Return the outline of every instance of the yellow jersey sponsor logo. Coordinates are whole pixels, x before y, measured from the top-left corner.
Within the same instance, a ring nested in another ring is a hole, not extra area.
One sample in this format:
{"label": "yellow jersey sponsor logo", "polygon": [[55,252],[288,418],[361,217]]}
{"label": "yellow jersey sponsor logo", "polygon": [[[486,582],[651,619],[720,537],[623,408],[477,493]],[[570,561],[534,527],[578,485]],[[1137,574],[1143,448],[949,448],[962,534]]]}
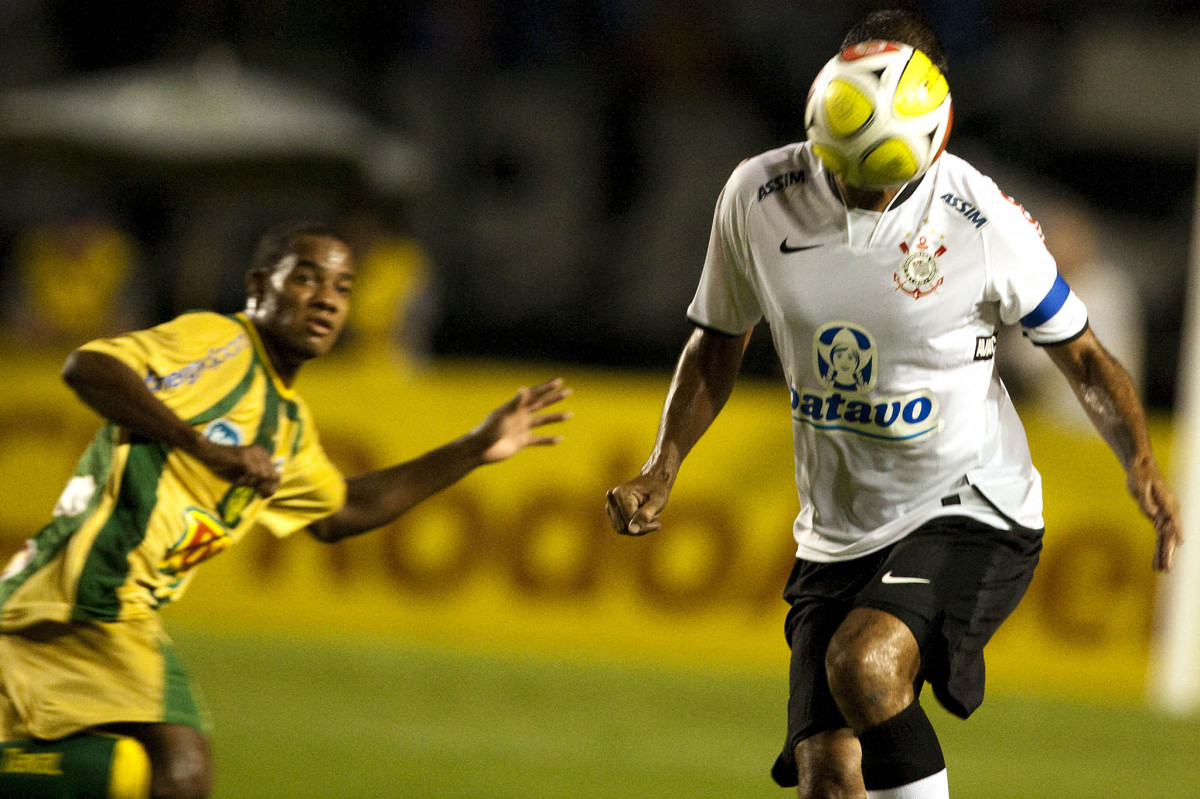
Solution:
{"label": "yellow jersey sponsor logo", "polygon": [[193,385],[205,372],[214,370],[226,361],[249,349],[251,344],[245,334],[238,334],[233,340],[221,346],[211,348],[205,357],[184,366],[168,374],[160,376],[152,372],[145,376],[144,382],[151,391],[156,392],[161,390]]}

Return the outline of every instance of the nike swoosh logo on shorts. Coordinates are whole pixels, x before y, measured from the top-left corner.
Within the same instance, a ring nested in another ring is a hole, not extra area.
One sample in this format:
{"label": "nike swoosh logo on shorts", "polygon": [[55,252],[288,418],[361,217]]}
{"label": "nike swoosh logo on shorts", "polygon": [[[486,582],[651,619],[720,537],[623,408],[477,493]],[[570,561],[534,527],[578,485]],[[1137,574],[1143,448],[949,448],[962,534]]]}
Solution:
{"label": "nike swoosh logo on shorts", "polygon": [[894,576],[890,570],[881,577],[881,582],[885,584],[929,584],[930,580],[926,578],[914,577]]}
{"label": "nike swoosh logo on shorts", "polygon": [[820,244],[797,246],[794,247],[787,244],[787,237],[781,243],[779,248],[781,253],[788,254],[817,248],[824,245]]}

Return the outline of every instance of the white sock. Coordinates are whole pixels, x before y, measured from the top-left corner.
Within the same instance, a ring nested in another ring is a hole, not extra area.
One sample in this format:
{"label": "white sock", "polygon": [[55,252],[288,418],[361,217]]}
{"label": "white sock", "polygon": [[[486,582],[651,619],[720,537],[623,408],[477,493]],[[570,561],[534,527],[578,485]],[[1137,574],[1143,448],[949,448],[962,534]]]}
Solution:
{"label": "white sock", "polygon": [[868,799],[949,799],[948,779],[946,768],[937,773],[908,784],[888,789],[867,791]]}

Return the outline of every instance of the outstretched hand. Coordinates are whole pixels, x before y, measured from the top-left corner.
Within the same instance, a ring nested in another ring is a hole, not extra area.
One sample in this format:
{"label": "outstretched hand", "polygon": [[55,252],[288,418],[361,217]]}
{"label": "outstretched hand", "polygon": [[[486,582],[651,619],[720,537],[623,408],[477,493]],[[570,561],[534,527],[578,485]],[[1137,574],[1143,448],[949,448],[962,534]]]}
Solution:
{"label": "outstretched hand", "polygon": [[561,377],[530,388],[521,388],[513,398],[493,411],[471,432],[483,445],[482,463],[491,463],[502,461],[528,446],[547,446],[559,443],[562,438],[558,435],[539,435],[534,432],[537,428],[567,420],[573,415],[569,412],[539,413],[544,409],[562,400],[571,394],[571,389],[565,387]]}
{"label": "outstretched hand", "polygon": [[1144,459],[1134,464],[1127,474],[1127,486],[1143,513],[1153,522],[1156,533],[1156,544],[1153,563],[1155,569],[1166,572],[1172,568],[1175,548],[1183,542],[1182,524],[1179,517],[1179,505],[1174,493],[1166,482],[1153,459]]}

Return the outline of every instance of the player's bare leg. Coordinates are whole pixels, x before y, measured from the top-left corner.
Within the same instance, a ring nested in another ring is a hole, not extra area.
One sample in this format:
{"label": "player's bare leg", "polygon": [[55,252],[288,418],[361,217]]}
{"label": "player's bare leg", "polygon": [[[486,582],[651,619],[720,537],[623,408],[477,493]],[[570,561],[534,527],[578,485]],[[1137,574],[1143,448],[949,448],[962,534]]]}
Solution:
{"label": "player's bare leg", "polygon": [[862,756],[862,776],[868,798],[903,797],[917,799],[948,797],[945,764],[935,731],[915,698],[914,684],[920,668],[920,648],[908,627],[892,614],[869,608],[857,608],[849,614],[831,640],[826,657],[826,671],[832,695],[860,741]]}
{"label": "player's bare leg", "polygon": [[795,748],[795,756],[798,772],[797,794],[800,799],[864,799],[866,794],[861,774],[861,752],[858,739],[850,729],[844,728],[821,733],[800,741]]}
{"label": "player's bare leg", "polygon": [[105,729],[135,738],[145,747],[151,766],[151,786],[150,799],[204,799],[211,793],[213,782],[213,763],[209,743],[201,732],[185,725],[156,723],[152,724],[120,724]]}

